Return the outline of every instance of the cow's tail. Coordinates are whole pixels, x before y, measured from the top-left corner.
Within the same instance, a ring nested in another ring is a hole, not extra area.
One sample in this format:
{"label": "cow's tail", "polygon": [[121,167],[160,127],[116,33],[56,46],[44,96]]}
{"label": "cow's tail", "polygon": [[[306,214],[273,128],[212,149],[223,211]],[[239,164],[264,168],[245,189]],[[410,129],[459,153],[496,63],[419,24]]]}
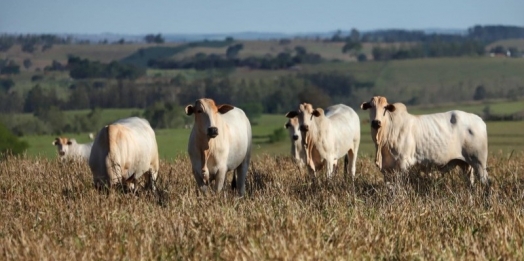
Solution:
{"label": "cow's tail", "polygon": [[114,125],[107,125],[105,133],[107,138],[105,143],[107,147],[107,151],[108,153],[106,157],[106,165],[109,185],[113,185],[119,182],[121,175],[121,169],[120,162],[118,158],[118,142],[119,133],[118,126]]}

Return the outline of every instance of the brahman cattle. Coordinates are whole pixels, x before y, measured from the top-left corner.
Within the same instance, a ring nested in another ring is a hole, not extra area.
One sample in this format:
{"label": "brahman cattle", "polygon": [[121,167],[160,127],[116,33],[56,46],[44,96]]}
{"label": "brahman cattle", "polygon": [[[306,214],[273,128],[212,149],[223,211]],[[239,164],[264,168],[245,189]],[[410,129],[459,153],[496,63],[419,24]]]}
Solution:
{"label": "brahman cattle", "polygon": [[[57,147],[58,154],[61,161],[70,160],[84,160],[87,162],[89,159],[93,142],[82,144],[77,143],[76,139],[72,139],[65,137],[56,137],[52,144]],[[93,139],[92,134],[90,134],[90,138]]]}
{"label": "brahman cattle", "polygon": [[325,112],[320,108],[314,109],[312,105],[307,103],[302,103],[297,111],[289,111],[285,117],[292,118],[298,117],[303,145],[306,152],[306,165],[313,174],[327,164],[327,176],[330,177],[337,165],[337,160],[346,155],[344,172],[347,173],[349,168],[353,177],[355,176],[357,155],[360,142],[360,124],[359,117],[353,109],[343,104],[334,105],[327,108]]}
{"label": "brahman cattle", "polygon": [[193,174],[199,188],[205,193],[210,182],[214,181],[214,190],[219,193],[223,187],[227,172],[234,169],[232,187],[238,189],[240,197],[245,194],[245,182],[249,164],[251,151],[252,136],[250,123],[244,112],[240,109],[229,104],[218,105],[211,99],[202,98],[195,101],[194,105],[189,105],[184,109],[187,115],[194,115],[195,121],[189,138],[188,147],[188,151],[191,161]]}
{"label": "brahman cattle", "polygon": [[147,120],[136,117],[129,118],[121,119],[113,123],[102,128],[98,133],[94,141],[89,161],[89,165],[92,173],[95,186],[99,189],[106,187],[111,187],[117,184],[121,184],[133,192],[137,189],[137,180],[145,175],[147,179],[146,187],[155,190],[155,182],[157,178],[159,167],[159,158],[157,144],[154,131]]}
{"label": "brahman cattle", "polygon": [[474,114],[455,110],[442,113],[423,115],[411,115],[404,104],[400,103],[389,104],[385,97],[375,96],[369,101],[361,104],[362,110],[368,110],[371,124],[371,135],[376,147],[376,164],[388,180],[387,174],[396,171],[404,172],[413,166],[420,166],[422,170],[437,167],[443,170],[459,165],[465,172],[470,172],[470,180],[473,185],[474,179],[473,171],[483,184],[488,184],[488,174],[486,169],[488,150],[488,145],[486,125],[480,117]]}
{"label": "brahman cattle", "polygon": [[288,131],[291,142],[291,154],[295,162],[302,168],[305,164],[307,159],[305,150],[303,147],[300,129],[299,128],[299,122],[297,117],[288,119],[285,127]]}

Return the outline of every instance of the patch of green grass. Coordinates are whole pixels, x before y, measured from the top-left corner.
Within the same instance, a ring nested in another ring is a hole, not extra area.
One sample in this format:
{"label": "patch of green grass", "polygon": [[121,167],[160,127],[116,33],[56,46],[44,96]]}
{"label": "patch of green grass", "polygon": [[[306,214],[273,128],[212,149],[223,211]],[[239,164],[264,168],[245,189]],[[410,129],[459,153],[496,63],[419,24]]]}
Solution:
{"label": "patch of green grass", "polygon": [[[272,143],[268,143],[268,135],[272,134],[275,129],[283,128],[286,121],[285,115],[264,115],[258,119],[258,124],[252,126],[253,138],[253,155],[269,154],[274,155],[288,155],[290,148],[290,142],[287,138],[283,141]],[[521,130],[524,129],[524,121],[518,122],[487,122],[488,134],[488,143],[490,152],[499,152],[508,153],[512,151],[524,151],[524,137]],[[187,145],[190,129],[162,129],[155,131],[160,154],[161,158],[167,159],[171,159],[179,155],[184,155],[187,150]],[[22,140],[26,140],[30,146],[27,152],[28,155],[35,156],[39,155],[48,158],[56,157],[56,148],[50,144],[56,135],[43,135],[41,136],[28,136],[22,137]],[[359,152],[360,155],[372,155],[374,152],[374,146],[371,137],[369,124],[367,123],[368,115],[365,111],[357,110],[361,121],[361,142]],[[128,117],[139,110],[121,109],[113,109],[111,110],[104,110],[102,126],[121,118]],[[64,134],[61,135],[74,138],[80,143],[88,141],[88,133],[81,133],[79,134]],[[431,113],[437,109],[421,109],[413,110],[418,113]],[[445,111],[457,108],[451,106],[449,107],[441,107],[439,111]],[[87,111],[66,112],[69,116],[77,113],[87,113]],[[498,106],[505,106],[499,103],[492,105],[496,108]]]}
{"label": "patch of green grass", "polygon": [[157,46],[140,49],[136,52],[120,60],[125,63],[129,63],[138,66],[143,67],[147,67],[148,61],[152,59],[156,59],[167,58],[171,56],[188,48],[188,45],[180,45],[176,46]]}
{"label": "patch of green grass", "polygon": [[[136,108],[138,109],[102,109],[101,117],[100,119],[99,126],[93,126],[96,130],[119,119],[133,116],[137,116],[142,117],[143,111],[144,110]],[[75,110],[73,111],[65,111],[65,113],[68,117],[72,118],[76,115],[84,115],[88,114],[91,110]]]}

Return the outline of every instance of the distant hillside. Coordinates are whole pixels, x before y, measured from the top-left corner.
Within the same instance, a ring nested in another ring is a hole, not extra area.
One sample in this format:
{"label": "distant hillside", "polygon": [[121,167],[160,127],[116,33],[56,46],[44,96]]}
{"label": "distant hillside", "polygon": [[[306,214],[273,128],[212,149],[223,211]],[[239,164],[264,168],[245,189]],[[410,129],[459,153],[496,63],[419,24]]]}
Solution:
{"label": "distant hillside", "polygon": [[207,48],[220,48],[225,47],[232,43],[227,41],[209,41],[205,41],[197,42],[193,42],[176,46],[156,46],[145,48],[141,48],[136,52],[122,59],[121,61],[127,63],[133,64],[142,67],[148,67],[148,62],[152,59],[162,59],[169,58],[173,56],[178,53],[185,51],[185,49],[202,47]]}

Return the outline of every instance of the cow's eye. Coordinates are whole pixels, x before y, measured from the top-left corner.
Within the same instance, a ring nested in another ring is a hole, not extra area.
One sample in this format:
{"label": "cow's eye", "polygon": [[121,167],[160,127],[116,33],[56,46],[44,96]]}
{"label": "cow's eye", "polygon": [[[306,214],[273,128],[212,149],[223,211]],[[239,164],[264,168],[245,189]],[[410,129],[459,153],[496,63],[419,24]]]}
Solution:
{"label": "cow's eye", "polygon": [[197,110],[197,113],[202,113],[204,111],[200,110]]}

